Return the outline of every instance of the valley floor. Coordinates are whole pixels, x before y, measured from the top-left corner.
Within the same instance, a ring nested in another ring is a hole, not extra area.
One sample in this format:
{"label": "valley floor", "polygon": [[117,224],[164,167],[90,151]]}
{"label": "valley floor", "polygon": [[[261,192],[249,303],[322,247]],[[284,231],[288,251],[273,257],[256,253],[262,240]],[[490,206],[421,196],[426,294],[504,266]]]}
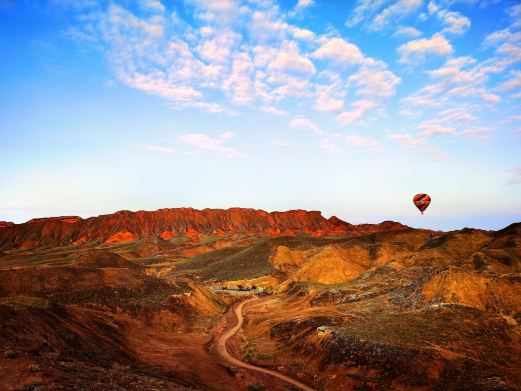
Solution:
{"label": "valley floor", "polygon": [[223,332],[218,338],[213,350],[218,357],[222,358],[224,363],[233,367],[246,369],[266,376],[262,376],[264,379],[269,378],[270,390],[287,389],[287,385],[292,385],[305,391],[314,391],[314,389],[290,377],[276,371],[253,365],[245,362],[232,355],[229,351],[227,346],[230,339],[236,337],[237,333],[242,332],[243,318],[243,309],[246,305],[263,301],[257,298],[250,298],[235,305],[230,309],[230,313],[234,316],[226,316],[227,322]]}

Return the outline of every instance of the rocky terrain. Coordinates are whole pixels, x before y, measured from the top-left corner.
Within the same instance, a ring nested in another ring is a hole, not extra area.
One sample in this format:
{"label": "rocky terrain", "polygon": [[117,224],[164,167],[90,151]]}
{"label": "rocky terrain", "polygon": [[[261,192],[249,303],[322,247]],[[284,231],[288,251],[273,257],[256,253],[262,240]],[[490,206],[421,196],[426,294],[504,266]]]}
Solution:
{"label": "rocky terrain", "polygon": [[[0,390],[185,390],[294,390],[299,383],[318,390],[521,390],[521,222],[495,232],[472,229],[444,232],[416,229],[392,222],[373,225],[352,225],[334,217],[326,219],[318,212],[294,211],[269,213],[251,209],[208,210],[167,209],[154,212],[123,212],[86,219],[72,216],[31,220],[24,224],[0,224]],[[241,305],[245,318],[236,336],[233,330],[238,301],[249,300]],[[222,346],[245,365],[234,365],[222,357]],[[220,337],[227,334],[227,346]]]}
{"label": "rocky terrain", "polygon": [[235,208],[225,210],[217,209],[196,210],[191,208],[178,208],[176,209],[162,209],[150,212],[146,211],[120,211],[116,213],[83,219],[77,216],[66,216],[47,218],[36,218],[22,224],[15,224],[8,222],[0,222],[0,250],[13,249],[29,249],[47,246],[58,246],[93,242],[102,243],[113,243],[134,240],[149,237],[158,237],[166,239],[181,235],[193,238],[202,235],[213,235],[224,236],[238,234],[266,234],[274,236],[301,233],[307,233],[316,236],[322,236],[330,234],[361,233],[383,230],[404,228],[400,223],[385,222],[381,225],[365,225],[354,226],[335,217],[326,220],[318,211],[295,210],[284,212],[266,212],[262,210]]}

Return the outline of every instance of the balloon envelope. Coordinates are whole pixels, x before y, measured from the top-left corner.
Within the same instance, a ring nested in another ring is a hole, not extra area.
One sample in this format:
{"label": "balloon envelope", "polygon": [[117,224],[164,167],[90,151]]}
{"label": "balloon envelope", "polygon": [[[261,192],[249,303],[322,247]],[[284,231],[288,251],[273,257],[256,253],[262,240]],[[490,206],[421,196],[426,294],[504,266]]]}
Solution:
{"label": "balloon envelope", "polygon": [[415,205],[420,211],[422,214],[426,210],[429,205],[431,201],[431,197],[428,195],[423,193],[419,193],[421,194],[418,194],[413,197],[413,201]]}

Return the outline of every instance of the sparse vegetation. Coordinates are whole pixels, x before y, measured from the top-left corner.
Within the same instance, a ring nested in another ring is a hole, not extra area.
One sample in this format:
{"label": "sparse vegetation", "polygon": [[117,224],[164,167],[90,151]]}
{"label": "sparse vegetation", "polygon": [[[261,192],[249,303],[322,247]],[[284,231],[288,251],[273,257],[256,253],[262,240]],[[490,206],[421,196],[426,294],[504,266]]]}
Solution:
{"label": "sparse vegetation", "polygon": [[18,309],[23,308],[46,308],[49,304],[49,300],[40,297],[22,296],[11,296],[5,297],[0,298],[0,304],[6,304]]}
{"label": "sparse vegetation", "polygon": [[27,368],[29,372],[36,373],[34,372],[39,372],[41,370],[39,366],[37,364],[33,363],[30,363]]}
{"label": "sparse vegetation", "polygon": [[41,379],[30,379],[22,386],[15,390],[18,391],[47,391],[47,388]]}
{"label": "sparse vegetation", "polygon": [[266,389],[266,388],[262,383],[256,382],[256,383],[248,385],[247,390],[248,391],[265,391]]}
{"label": "sparse vegetation", "polygon": [[289,364],[289,368],[292,373],[297,374],[300,372],[302,372],[306,367],[307,366],[303,363],[298,361],[293,361]]}
{"label": "sparse vegetation", "polygon": [[272,354],[262,353],[258,353],[255,355],[255,359],[259,361],[271,361],[273,360],[273,356]]}
{"label": "sparse vegetation", "polygon": [[5,351],[4,352],[4,357],[8,359],[13,359],[17,357],[17,355],[15,351],[10,349]]}
{"label": "sparse vegetation", "polygon": [[275,271],[273,265],[269,262],[269,258],[272,252],[272,247],[269,241],[265,241],[245,248],[243,247],[231,247],[195,256],[177,264],[175,269],[170,275],[177,276],[198,275],[203,280],[227,281],[234,280],[249,279],[268,275]]}
{"label": "sparse vegetation", "polygon": [[246,341],[244,345],[244,350],[243,357],[244,361],[248,362],[249,363],[253,363],[255,358],[255,350],[253,346],[250,341]]}

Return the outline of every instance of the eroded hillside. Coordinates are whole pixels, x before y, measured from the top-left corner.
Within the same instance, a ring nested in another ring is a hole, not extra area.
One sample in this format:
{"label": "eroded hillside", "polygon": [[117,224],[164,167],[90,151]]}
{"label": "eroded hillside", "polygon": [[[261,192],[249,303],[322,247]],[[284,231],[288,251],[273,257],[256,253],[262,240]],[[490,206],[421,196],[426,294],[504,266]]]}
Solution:
{"label": "eroded hillside", "polygon": [[[233,216],[234,229],[226,232],[202,225],[164,234],[164,226],[146,223],[133,238],[107,240],[121,230],[121,216],[114,217],[115,225],[102,219],[107,227],[100,240],[72,241],[62,240],[64,230],[46,221],[31,222],[40,228],[33,234],[26,224],[14,240],[10,234],[0,235],[9,239],[0,256],[0,389],[132,389],[205,389],[210,390],[291,389],[289,384],[268,375],[228,365],[213,353],[215,342],[224,329],[230,306],[255,292],[260,296],[246,304],[242,333],[232,339],[231,353],[245,362],[277,371],[319,390],[521,390],[521,223],[496,232],[468,229],[444,233],[410,228],[390,222],[379,225],[353,226],[336,219],[319,219],[303,230],[291,216],[254,217],[287,223],[287,231],[274,232],[269,225],[256,230],[249,219]],[[234,211],[214,219],[225,225]],[[72,216],[59,224],[79,224]],[[23,245],[32,237],[37,245]],[[0,231],[18,226],[6,225]],[[138,213],[131,218],[146,218]]]}

